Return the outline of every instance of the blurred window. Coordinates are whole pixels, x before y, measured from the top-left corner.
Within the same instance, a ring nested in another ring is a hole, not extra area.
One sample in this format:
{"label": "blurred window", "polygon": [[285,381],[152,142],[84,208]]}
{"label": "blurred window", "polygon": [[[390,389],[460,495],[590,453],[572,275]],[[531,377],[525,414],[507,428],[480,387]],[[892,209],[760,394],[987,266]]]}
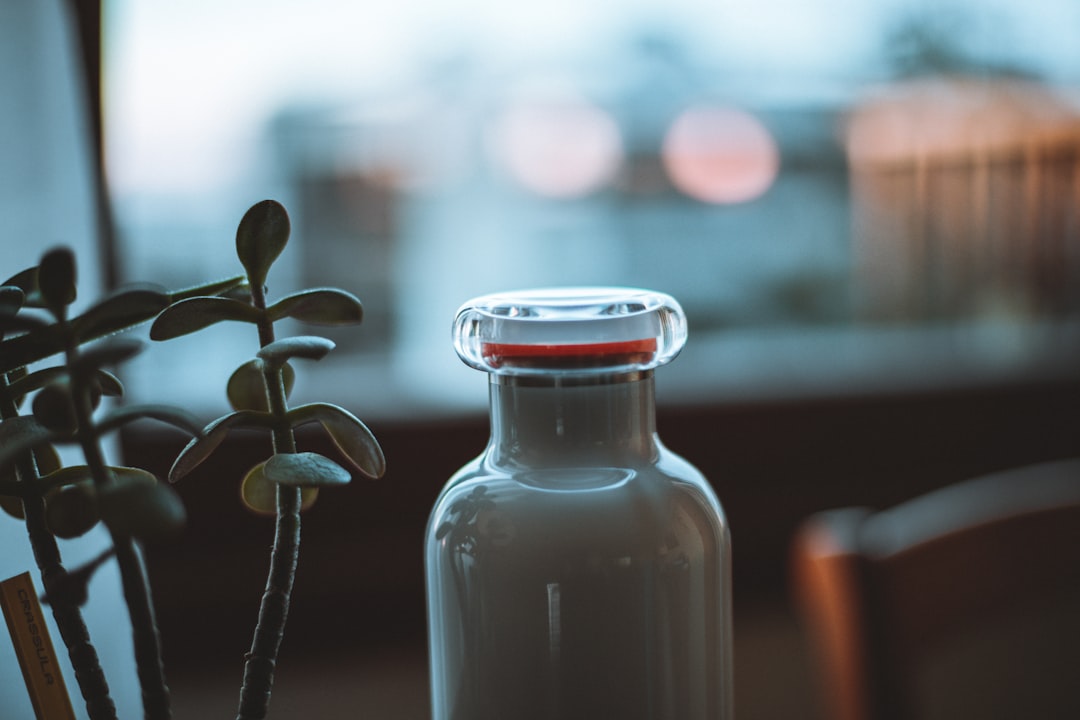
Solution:
{"label": "blurred window", "polygon": [[[365,301],[365,326],[327,332],[340,346],[297,393],[334,394],[373,413],[456,412],[484,403],[483,380],[453,356],[447,330],[456,308],[474,295],[525,286],[618,283],[673,293],[688,310],[692,337],[683,358],[660,376],[663,399],[682,402],[891,391],[1074,374],[1080,352],[1080,90],[1080,5],[1068,0],[759,1],[627,0],[614,4],[558,0],[537,5],[470,0],[392,3],[116,0],[106,3],[106,111],[109,172],[123,246],[123,277],[181,286],[235,273],[232,238],[244,209],[267,196],[283,201],[293,217],[293,240],[270,277],[272,295],[319,284],[344,287]],[[131,381],[149,395],[183,389],[187,403],[217,408],[224,377],[254,351],[255,333],[216,327],[197,339],[176,341],[141,358]]]}

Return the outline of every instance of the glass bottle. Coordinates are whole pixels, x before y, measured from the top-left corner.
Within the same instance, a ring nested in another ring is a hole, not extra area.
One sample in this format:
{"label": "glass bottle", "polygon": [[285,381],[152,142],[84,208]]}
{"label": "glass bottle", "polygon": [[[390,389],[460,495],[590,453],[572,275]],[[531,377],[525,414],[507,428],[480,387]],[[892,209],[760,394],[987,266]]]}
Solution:
{"label": "glass bottle", "polygon": [[480,297],[461,307],[454,323],[454,347],[466,364],[490,373],[491,437],[483,453],[456,473],[443,489],[429,519],[425,547],[433,716],[435,720],[729,720],[733,715],[730,556],[729,530],[715,494],[700,472],[662,445],[655,430],[654,368],[673,359],[686,341],[684,312],[669,295],[620,287],[542,290]]}

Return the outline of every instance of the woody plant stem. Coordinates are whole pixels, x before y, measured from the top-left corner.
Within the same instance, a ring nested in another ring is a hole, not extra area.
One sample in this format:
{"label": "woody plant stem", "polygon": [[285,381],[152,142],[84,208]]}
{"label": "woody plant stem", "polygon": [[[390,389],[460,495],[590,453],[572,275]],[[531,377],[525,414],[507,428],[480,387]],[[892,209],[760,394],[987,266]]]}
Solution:
{"label": "woody plant stem", "polygon": [[[275,534],[268,575],[251,646],[246,659],[237,720],[260,720],[266,716],[272,690],[278,653],[283,637],[299,555],[301,488],[278,484],[276,490]],[[296,453],[295,437],[288,423],[286,394],[280,367],[272,368],[267,363],[263,371],[269,409],[275,420],[272,438],[274,453]],[[260,346],[264,347],[275,341],[272,322],[264,312],[258,324]],[[252,303],[261,310],[266,310],[265,290],[260,285],[252,283]]]}
{"label": "woody plant stem", "polygon": [[[132,537],[109,529],[120,573],[123,594],[128,608],[132,627],[134,652],[146,720],[171,720],[171,710],[169,690],[165,678],[160,639],[153,608],[150,589],[143,564]],[[93,431],[92,421],[93,407],[88,389],[80,383],[73,383],[72,398],[76,427],[76,436],[95,486],[101,492],[114,481],[106,465],[97,435]],[[77,343],[66,318],[59,318],[67,339],[65,354],[67,365],[74,368],[77,358]]]}
{"label": "woody plant stem", "polygon": [[[45,506],[43,498],[35,493],[26,493],[22,500],[29,541],[58,630],[67,649],[76,680],[85,703],[90,720],[116,720],[116,709],[97,652],[90,639],[89,633],[80,608],[70,595],[53,591],[56,583],[66,572],[55,536],[48,529],[45,518]],[[16,461],[16,472],[20,482],[31,483],[39,479],[39,469],[32,453],[28,452]],[[0,394],[0,418],[9,419],[18,416],[18,409],[13,399],[4,392]],[[7,374],[2,374],[0,380],[5,388],[8,384]]]}

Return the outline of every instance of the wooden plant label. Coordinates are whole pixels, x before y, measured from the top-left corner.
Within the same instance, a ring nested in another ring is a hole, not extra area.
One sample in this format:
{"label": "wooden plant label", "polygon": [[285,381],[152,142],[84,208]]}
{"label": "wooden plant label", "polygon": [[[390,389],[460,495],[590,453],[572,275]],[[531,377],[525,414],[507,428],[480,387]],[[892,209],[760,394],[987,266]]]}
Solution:
{"label": "wooden plant label", "polygon": [[0,602],[22,670],[32,704],[38,720],[75,720],[73,710],[33,584],[28,572],[0,582]]}

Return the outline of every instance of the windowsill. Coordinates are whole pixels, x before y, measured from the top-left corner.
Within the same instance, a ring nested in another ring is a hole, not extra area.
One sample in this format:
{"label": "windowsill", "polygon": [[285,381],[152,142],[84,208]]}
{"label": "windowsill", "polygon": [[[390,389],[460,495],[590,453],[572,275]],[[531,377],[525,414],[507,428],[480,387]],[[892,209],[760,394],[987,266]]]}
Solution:
{"label": "windowsill", "polygon": [[[891,395],[978,388],[1075,379],[1080,365],[1080,323],[1052,324],[986,322],[977,324],[930,327],[895,327],[732,330],[692,336],[682,355],[657,373],[659,403],[680,406]],[[461,364],[447,347],[382,356],[346,352],[332,353],[317,365],[297,361],[297,383],[292,402],[332,401],[353,410],[365,419],[384,420],[436,419],[485,413],[487,397],[484,375]],[[183,406],[206,420],[228,411],[223,388],[230,371],[246,359],[244,351],[230,352],[229,343],[214,345],[196,338],[184,338],[171,348],[155,345],[127,369],[125,380],[131,398]]]}

